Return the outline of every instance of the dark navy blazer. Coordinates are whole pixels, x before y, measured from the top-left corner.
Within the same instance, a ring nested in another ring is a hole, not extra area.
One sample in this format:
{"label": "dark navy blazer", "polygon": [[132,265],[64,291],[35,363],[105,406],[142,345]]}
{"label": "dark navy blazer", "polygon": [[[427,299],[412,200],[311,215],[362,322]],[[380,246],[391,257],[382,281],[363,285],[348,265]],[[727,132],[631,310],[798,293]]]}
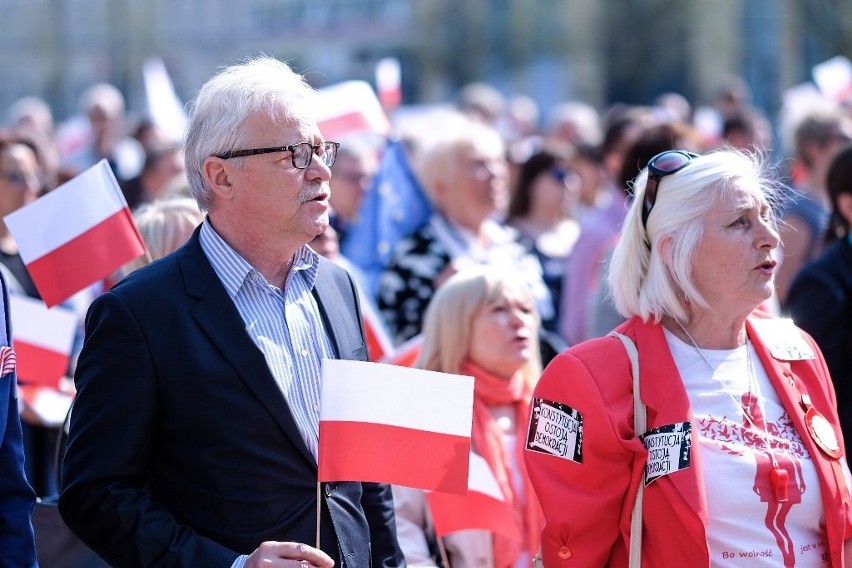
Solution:
{"label": "dark navy blazer", "polygon": [[[94,301],[87,316],[85,341],[76,370],[77,393],[64,465],[60,512],[73,531],[107,561],[118,566],[229,567],[238,555],[250,553],[264,540],[291,541],[316,544],[317,466],[261,353],[247,333],[242,318],[202,250],[197,233],[176,253],[137,271]],[[340,566],[355,568],[405,566],[396,538],[391,491],[388,485],[352,482],[322,484],[321,547]],[[368,359],[355,287],[346,271],[321,258],[314,292],[324,322],[341,359]]]}
{"label": "dark navy blazer", "polygon": [[[22,430],[18,409],[16,372],[12,372],[0,377],[0,565],[5,566],[28,567],[36,566],[36,555],[31,517],[36,498],[24,475],[24,453],[22,439]],[[11,328],[8,291],[6,280],[0,271],[0,283],[3,305],[0,311],[0,345],[7,346],[11,344]]]}

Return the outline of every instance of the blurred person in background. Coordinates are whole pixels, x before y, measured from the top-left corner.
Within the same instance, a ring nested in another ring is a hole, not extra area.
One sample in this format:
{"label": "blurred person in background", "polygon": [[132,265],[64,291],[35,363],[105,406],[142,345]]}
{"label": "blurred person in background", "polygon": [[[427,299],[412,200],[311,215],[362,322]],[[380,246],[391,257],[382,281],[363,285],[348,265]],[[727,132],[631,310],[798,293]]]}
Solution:
{"label": "blurred person in background", "polygon": [[81,146],[74,149],[69,154],[62,157],[62,165],[78,175],[104,158],[108,161],[119,183],[126,181],[139,173],[144,165],[144,151],[140,143],[128,134],[125,113],[125,102],[123,94],[114,85],[107,83],[97,83],[87,89],[81,94],[79,104],[81,113],[88,119],[89,131]]}
{"label": "blurred person in background", "polygon": [[[690,141],[684,123],[669,123],[647,129],[632,145],[625,156],[623,170],[619,178],[628,198],[628,203],[632,200],[634,179],[653,157],[667,150],[682,147],[688,147],[692,150],[700,149]],[[613,252],[621,233],[616,233],[609,241],[603,244],[595,275],[588,288],[585,320],[584,339],[603,336],[624,321],[624,317],[617,311],[612,301],[611,292],[606,278]]]}
{"label": "blurred person in background", "polygon": [[580,176],[567,168],[557,154],[544,150],[533,155],[521,165],[509,205],[506,224],[519,232],[519,241],[538,259],[543,271],[543,278],[550,291],[553,304],[552,317],[543,320],[542,325],[545,330],[558,333],[558,309],[566,260],[579,236],[579,224],[572,216],[572,211],[578,197],[580,185]]}
{"label": "blurred person in background", "polygon": [[43,99],[32,96],[28,96],[17,100],[10,107],[8,113],[8,120],[9,130],[16,135],[31,140],[37,148],[42,169],[42,192],[47,191],[55,187],[59,182],[60,157],[55,138],[55,127],[52,109]]}
{"label": "blurred person in background", "polygon": [[826,243],[823,252],[814,260],[805,265],[795,278],[790,289],[784,309],[793,319],[797,325],[812,335],[823,353],[836,390],[839,414],[845,437],[848,460],[852,449],[852,362],[852,230],[852,147],[847,147],[836,155],[829,168],[827,176],[827,188],[832,204],[832,219],[826,235]]}
{"label": "blurred person in background", "polygon": [[606,192],[604,187],[608,179],[602,165],[601,146],[582,143],[575,145],[572,152],[565,158],[567,167],[577,174],[579,182],[578,198],[574,208],[574,217],[581,223],[586,216],[593,213],[599,207],[599,202]]}
{"label": "blurred person in background", "polygon": [[436,290],[453,273],[469,264],[492,264],[524,275],[529,283],[538,308],[546,317],[550,317],[551,301],[538,260],[516,241],[516,232],[494,219],[505,214],[509,196],[509,182],[504,142],[496,130],[480,121],[460,118],[458,122],[448,125],[427,148],[423,148],[419,165],[420,179],[436,211],[426,223],[394,247],[389,264],[379,277],[378,303],[394,342],[399,344],[420,333],[424,313]]}
{"label": "blurred person in background", "polygon": [[13,289],[19,289],[29,296],[39,299],[39,294],[19,253],[17,243],[3,220],[5,216],[33,202],[38,196],[41,189],[41,169],[36,147],[32,142],[26,139],[0,131],[0,263],[7,269]]}
{"label": "blurred person in background", "polygon": [[456,106],[458,111],[472,120],[480,122],[493,128],[499,128],[507,107],[507,100],[498,89],[488,83],[480,82],[473,82],[463,86],[457,95]]}
{"label": "blurred person in background", "polygon": [[[519,274],[492,266],[469,266],[453,275],[437,291],[427,310],[424,324],[422,348],[416,366],[422,369],[474,376],[474,402],[471,450],[486,460],[506,501],[512,508],[520,540],[515,540],[483,530],[468,530],[451,533],[442,540],[452,568],[520,568],[530,566],[530,559],[539,546],[542,514],[523,465],[524,429],[529,413],[530,394],[541,371],[537,341],[538,318],[528,286]],[[428,506],[424,491],[400,486],[393,486],[398,537],[409,566],[437,566],[428,542],[435,537],[430,531]]]}
{"label": "blurred person in background", "polygon": [[600,114],[591,104],[575,100],[560,103],[550,110],[544,134],[545,140],[545,146],[559,152],[570,152],[573,147],[578,144],[585,144],[596,145],[602,142],[603,135]]}
{"label": "blurred person in background", "polygon": [[132,137],[139,142],[144,152],[148,152],[166,147],[179,145],[180,141],[172,139],[164,129],[150,118],[143,118],[137,122],[136,126],[132,129]]}
{"label": "blurred person in background", "polygon": [[348,143],[341,144],[330,183],[331,192],[330,199],[331,209],[331,226],[335,229],[340,243],[345,241],[349,227],[356,220],[365,195],[370,189],[379,167],[378,153],[373,146],[361,141],[353,140]]}
{"label": "blurred person in background", "polygon": [[131,211],[142,204],[152,202],[165,196],[168,189],[177,181],[185,178],[185,173],[183,149],[180,145],[172,144],[168,144],[161,146],[151,147],[146,151],[144,165],[139,174],[119,184]]}
{"label": "blurred person in background", "polygon": [[826,184],[829,165],[838,151],[849,144],[852,137],[852,120],[840,110],[834,107],[821,107],[810,111],[797,123],[793,133],[795,150],[792,190],[786,192],[780,207],[780,220],[779,229],[781,238],[780,263],[775,279],[778,302],[783,306],[791,283],[803,265],[818,255],[831,215],[831,204]]}
{"label": "blurred person in background", "polygon": [[128,274],[134,270],[165,256],[176,250],[185,244],[199,224],[204,220],[204,216],[194,199],[187,197],[179,197],[165,198],[142,204],[133,211],[134,220],[146,245],[147,253],[124,266],[123,273]]}
{"label": "blurred person in background", "polygon": [[771,150],[773,138],[771,123],[764,113],[756,108],[749,107],[734,111],[723,120],[721,142],[725,146],[752,152],[766,152]]}
{"label": "blurred person in background", "polygon": [[586,338],[587,310],[590,299],[590,289],[595,283],[605,248],[609,246],[613,237],[619,233],[628,205],[628,189],[622,176],[625,167],[638,171],[639,164],[626,164],[625,155],[643,133],[659,123],[645,109],[625,108],[616,111],[605,133],[600,155],[604,178],[593,209],[585,214],[580,222],[580,235],[565,265],[559,317],[561,335],[568,344],[572,345]]}
{"label": "blurred person in background", "polygon": [[[754,310],[774,294],[773,274],[779,238],[771,205],[778,181],[752,154],[717,150],[700,156],[684,151],[669,151],[654,157],[634,181],[634,196],[610,269],[609,280],[617,309],[628,321],[616,329],[639,351],[635,369],[624,343],[611,335],[572,346],[549,365],[535,387],[529,440],[545,436],[555,417],[573,436],[563,438],[568,448],[555,450],[543,443],[527,447],[526,466],[546,516],[541,549],[545,566],[562,566],[566,557],[578,566],[627,567],[633,550],[631,518],[635,505],[641,527],[641,565],[702,567],[734,565],[739,560],[769,566],[844,566],[852,560],[852,510],[848,505],[850,482],[832,384],[817,344],[790,322],[768,318]],[[647,423],[637,432],[635,405],[646,409]]]}

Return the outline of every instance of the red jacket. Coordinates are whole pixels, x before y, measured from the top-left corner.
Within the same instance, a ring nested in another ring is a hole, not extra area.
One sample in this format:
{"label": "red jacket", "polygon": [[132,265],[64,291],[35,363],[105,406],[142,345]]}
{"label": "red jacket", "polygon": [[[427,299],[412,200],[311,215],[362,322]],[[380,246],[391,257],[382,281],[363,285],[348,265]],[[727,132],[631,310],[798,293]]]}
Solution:
{"label": "red jacket", "polygon": [[[554,359],[546,369],[535,390],[534,397],[561,403],[579,411],[582,416],[582,463],[527,450],[524,455],[527,468],[545,514],[546,524],[542,534],[542,553],[545,567],[578,567],[627,566],[630,537],[630,516],[648,453],[634,432],[631,364],[623,345],[616,337],[604,337],[578,344]],[[777,393],[811,455],[819,477],[826,520],[826,535],[833,567],[842,566],[843,542],[852,536],[852,515],[848,489],[838,466],[844,458],[832,459],[819,448],[807,431],[801,397],[806,391],[814,407],[829,420],[842,449],[843,441],[837,418],[835,395],[821,354],[811,338],[802,333],[816,355],[816,359],[789,361],[774,358],[750,321],[746,322],[748,333]],[[643,515],[643,567],[709,566],[710,560],[706,536],[708,512],[704,492],[703,469],[696,428],[692,429],[692,467],[660,478],[645,488]],[[642,400],[647,404],[647,429],[694,420],[688,397],[660,325],[644,323],[635,317],[616,329],[633,340],[639,351]]]}

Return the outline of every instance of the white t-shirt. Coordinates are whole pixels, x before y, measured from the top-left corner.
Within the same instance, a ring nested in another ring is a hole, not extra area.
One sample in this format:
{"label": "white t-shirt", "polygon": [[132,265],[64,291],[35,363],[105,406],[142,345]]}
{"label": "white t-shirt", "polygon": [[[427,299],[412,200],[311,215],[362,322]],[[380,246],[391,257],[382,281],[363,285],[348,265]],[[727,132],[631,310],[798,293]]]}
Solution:
{"label": "white t-shirt", "polygon": [[[700,350],[707,362],[703,360],[695,348],[666,331],[666,338],[685,386],[694,414],[693,427],[700,445],[709,518],[708,537],[712,566],[820,567],[829,566],[829,552],[824,527],[825,519],[817,472],[809,453],[777,395],[751,344],[733,350]],[[785,471],[788,477],[786,502],[780,502],[770,482],[770,472],[776,468]],[[753,424],[744,416],[743,403],[748,408]],[[707,363],[716,370],[712,375]],[[753,371],[747,374],[749,362]]]}

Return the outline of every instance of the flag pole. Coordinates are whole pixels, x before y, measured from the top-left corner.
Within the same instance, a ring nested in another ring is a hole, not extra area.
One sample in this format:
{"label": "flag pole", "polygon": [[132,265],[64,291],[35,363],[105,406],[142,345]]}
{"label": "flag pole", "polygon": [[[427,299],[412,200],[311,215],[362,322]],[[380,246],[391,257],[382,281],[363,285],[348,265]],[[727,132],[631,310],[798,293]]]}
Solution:
{"label": "flag pole", "polygon": [[320,537],[321,515],[321,483],[319,480],[317,483],[317,511],[316,534],[316,548],[320,550]]}
{"label": "flag pole", "polygon": [[440,536],[437,540],[438,547],[442,563],[445,568],[450,568],[450,565],[447,554],[444,544],[444,538]]}
{"label": "flag pole", "polygon": [[424,513],[425,515],[426,530],[432,532],[435,537],[435,541],[443,568],[450,568],[450,565],[444,543],[444,538],[437,535],[430,507],[427,500]]}

